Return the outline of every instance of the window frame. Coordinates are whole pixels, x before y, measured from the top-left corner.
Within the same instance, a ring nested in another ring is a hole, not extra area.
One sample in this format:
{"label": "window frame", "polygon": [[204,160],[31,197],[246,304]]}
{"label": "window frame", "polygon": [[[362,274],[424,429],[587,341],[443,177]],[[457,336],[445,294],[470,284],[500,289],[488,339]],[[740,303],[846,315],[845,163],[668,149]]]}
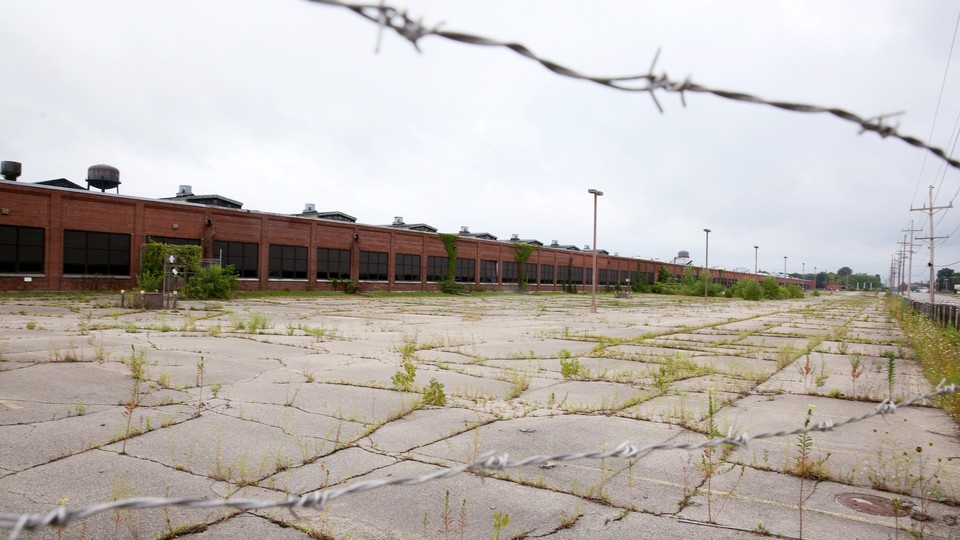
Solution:
{"label": "window frame", "polygon": [[422,283],[421,264],[422,259],[420,254],[395,253],[394,262],[394,282]]}
{"label": "window frame", "polygon": [[223,266],[233,266],[239,279],[258,279],[259,275],[259,244],[250,242],[243,242],[224,240],[215,240],[213,244],[213,254],[214,258],[219,259]]}
{"label": "window frame", "polygon": [[367,251],[359,251],[358,278],[359,281],[387,282],[389,279],[389,252]]}
{"label": "window frame", "polygon": [[294,280],[303,281],[307,280],[308,270],[308,248],[304,246],[298,246],[279,244],[269,244],[268,249],[268,280]]}
{"label": "window frame", "polygon": [[131,253],[130,246],[132,239],[131,234],[78,230],[64,230],[62,270],[63,276],[85,276],[98,275],[116,277],[131,277]]}
{"label": "window frame", "polygon": [[[2,239],[7,235],[0,234],[0,258],[5,251],[11,254],[11,258],[4,260],[0,260],[0,274],[40,275],[44,275],[46,257],[45,252],[46,237],[44,228],[6,225],[0,225],[0,231],[5,230],[12,232],[11,241],[6,242]],[[39,236],[39,243],[35,243],[37,239],[24,239],[24,236],[30,236],[35,234]]]}
{"label": "window frame", "polygon": [[315,276],[318,281],[347,280],[351,280],[351,251],[343,249],[322,247],[318,247],[315,251],[316,261],[316,267]]}

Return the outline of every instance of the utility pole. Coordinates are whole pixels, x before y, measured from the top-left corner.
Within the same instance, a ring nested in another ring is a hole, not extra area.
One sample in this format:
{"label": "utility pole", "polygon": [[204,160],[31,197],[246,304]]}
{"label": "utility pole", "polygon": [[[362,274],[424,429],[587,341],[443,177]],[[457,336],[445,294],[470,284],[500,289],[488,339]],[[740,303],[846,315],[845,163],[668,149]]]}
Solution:
{"label": "utility pole", "polygon": [[[905,266],[905,252],[907,244],[906,235],[904,235],[904,240],[897,243],[900,247],[898,254],[899,257],[898,272],[899,277],[898,282],[898,291],[902,296],[903,294]],[[907,296],[909,296],[909,289],[907,289]]]}
{"label": "utility pole", "polygon": [[914,229],[914,221],[911,219],[910,228],[902,231],[910,233],[910,238],[908,256],[907,279],[907,296],[909,297],[912,290],[912,256],[914,252],[913,249],[914,232],[921,232],[923,229]]}
{"label": "utility pole", "polygon": [[929,238],[918,238],[929,240],[930,245],[929,276],[930,285],[929,290],[929,299],[932,315],[935,302],[935,286],[934,275],[935,271],[934,262],[934,240],[938,238],[947,238],[945,237],[934,237],[934,228],[933,215],[936,210],[948,209],[953,207],[952,203],[946,206],[933,207],[933,185],[929,186],[929,206],[914,209],[911,205],[911,211],[922,211],[928,213],[930,234]]}

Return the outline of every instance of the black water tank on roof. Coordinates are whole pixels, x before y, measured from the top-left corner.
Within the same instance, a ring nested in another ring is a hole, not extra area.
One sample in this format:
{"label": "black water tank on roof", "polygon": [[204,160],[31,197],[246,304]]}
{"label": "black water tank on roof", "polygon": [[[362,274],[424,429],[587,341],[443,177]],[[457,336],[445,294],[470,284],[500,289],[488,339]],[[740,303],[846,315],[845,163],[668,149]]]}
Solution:
{"label": "black water tank on roof", "polygon": [[99,164],[88,168],[87,182],[89,186],[103,190],[118,188],[120,183],[119,176],[119,170],[111,165]]}
{"label": "black water tank on roof", "polygon": [[5,180],[14,181],[21,175],[21,163],[13,161],[2,161],[0,164],[0,174]]}

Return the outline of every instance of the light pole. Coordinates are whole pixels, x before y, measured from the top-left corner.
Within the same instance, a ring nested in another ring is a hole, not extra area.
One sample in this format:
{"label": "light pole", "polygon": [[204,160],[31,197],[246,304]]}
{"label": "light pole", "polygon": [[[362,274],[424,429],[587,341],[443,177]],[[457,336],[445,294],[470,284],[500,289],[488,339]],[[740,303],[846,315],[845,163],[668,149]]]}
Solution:
{"label": "light pole", "polygon": [[783,276],[785,280],[787,276],[787,256],[784,256],[784,267]]}
{"label": "light pole", "polygon": [[805,272],[805,262],[802,262],[802,275],[801,282],[802,288],[805,288],[805,283],[806,279]]}
{"label": "light pole", "polygon": [[707,228],[704,228],[705,236],[706,240],[705,247],[705,253],[704,276],[704,298],[706,302],[708,298],[709,274],[708,265],[709,243],[709,235],[711,230]]}
{"label": "light pole", "polygon": [[597,265],[597,245],[596,241],[597,221],[597,201],[598,197],[603,195],[603,192],[592,188],[587,192],[594,195],[593,233],[593,257],[592,266],[593,278],[591,281],[592,292],[591,297],[591,313],[596,313],[596,301]]}
{"label": "light pole", "polygon": [[758,276],[758,263],[757,265],[758,257],[758,250],[759,246],[755,245],[756,246],[753,246],[755,250],[755,269],[754,274]]}
{"label": "light pole", "polygon": [[818,275],[817,272],[817,268],[818,267],[814,266],[814,290],[817,290],[818,286],[817,279]]}

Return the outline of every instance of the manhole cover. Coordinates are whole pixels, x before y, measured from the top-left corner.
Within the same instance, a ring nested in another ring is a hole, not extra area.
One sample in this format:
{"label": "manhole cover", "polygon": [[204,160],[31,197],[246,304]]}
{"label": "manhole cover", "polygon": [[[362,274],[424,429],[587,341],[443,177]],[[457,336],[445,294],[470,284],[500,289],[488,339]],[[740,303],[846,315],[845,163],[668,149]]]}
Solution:
{"label": "manhole cover", "polygon": [[[894,516],[895,514],[893,503],[890,499],[868,494],[858,493],[845,493],[836,496],[836,501],[846,507],[859,512],[877,516]],[[909,515],[910,511],[908,507],[902,506],[897,510],[896,514],[902,517]]]}

